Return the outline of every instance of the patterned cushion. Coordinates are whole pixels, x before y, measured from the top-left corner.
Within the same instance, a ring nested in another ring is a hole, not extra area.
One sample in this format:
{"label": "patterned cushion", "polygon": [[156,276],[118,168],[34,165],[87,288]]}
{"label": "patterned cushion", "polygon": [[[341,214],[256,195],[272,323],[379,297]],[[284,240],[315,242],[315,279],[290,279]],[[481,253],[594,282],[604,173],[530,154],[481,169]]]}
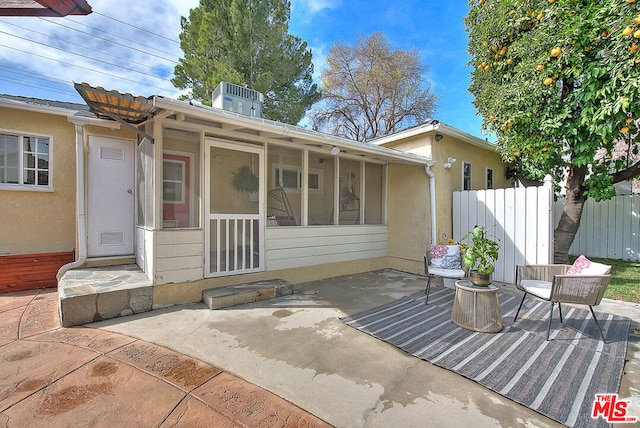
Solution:
{"label": "patterned cushion", "polygon": [[587,276],[592,275],[601,275],[610,274],[611,266],[593,262],[588,259],[583,255],[580,255],[569,269],[567,272],[567,275],[583,275]]}
{"label": "patterned cushion", "polygon": [[431,266],[446,269],[461,269],[461,264],[460,249],[458,245],[430,245]]}

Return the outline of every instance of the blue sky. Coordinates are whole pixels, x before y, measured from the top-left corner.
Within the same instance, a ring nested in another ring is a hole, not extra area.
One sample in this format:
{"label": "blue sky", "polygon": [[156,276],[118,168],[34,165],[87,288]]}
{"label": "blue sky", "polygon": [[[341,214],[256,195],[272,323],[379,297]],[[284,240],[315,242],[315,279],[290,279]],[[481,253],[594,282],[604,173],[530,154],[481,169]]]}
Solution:
{"label": "blue sky", "polygon": [[[73,89],[71,81],[86,82],[93,85],[146,96],[155,94],[174,97],[179,94],[169,81],[175,62],[182,55],[177,42],[180,31],[180,16],[188,16],[189,9],[198,5],[198,0],[144,0],[126,3],[126,7],[115,8],[113,0],[88,0],[95,13],[84,17],[52,18],[20,18],[0,17],[0,93],[29,96],[66,101],[82,102]],[[481,120],[477,115],[468,90],[470,69],[466,66],[469,59],[466,50],[467,39],[463,19],[468,10],[467,1],[407,0],[396,2],[373,0],[293,0],[289,32],[307,41],[312,50],[316,77],[325,66],[325,57],[332,45],[338,41],[349,44],[376,31],[384,33],[394,48],[415,49],[429,69],[425,79],[438,97],[437,109],[433,117],[472,134],[484,138],[480,131]]]}

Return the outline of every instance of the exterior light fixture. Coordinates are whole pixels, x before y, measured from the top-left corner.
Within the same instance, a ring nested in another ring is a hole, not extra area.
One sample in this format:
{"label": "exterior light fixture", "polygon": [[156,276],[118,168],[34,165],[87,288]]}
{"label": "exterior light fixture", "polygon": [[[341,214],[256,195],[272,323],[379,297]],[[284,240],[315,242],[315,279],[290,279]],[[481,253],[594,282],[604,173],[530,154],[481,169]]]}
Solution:
{"label": "exterior light fixture", "polygon": [[435,141],[440,141],[445,137],[441,134],[436,134],[435,137]]}
{"label": "exterior light fixture", "polygon": [[341,151],[339,147],[335,146],[333,146],[330,151],[332,155],[337,156],[340,152]]}
{"label": "exterior light fixture", "polygon": [[456,162],[456,159],[451,157],[448,157],[447,161],[443,164],[443,167],[446,169],[448,169],[452,167],[452,164]]}

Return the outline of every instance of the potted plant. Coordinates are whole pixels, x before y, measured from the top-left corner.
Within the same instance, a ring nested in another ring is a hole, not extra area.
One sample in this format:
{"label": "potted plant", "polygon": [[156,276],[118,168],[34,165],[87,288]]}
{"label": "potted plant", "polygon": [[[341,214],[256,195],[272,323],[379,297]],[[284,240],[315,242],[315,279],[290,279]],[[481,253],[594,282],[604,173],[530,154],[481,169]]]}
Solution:
{"label": "potted plant", "polygon": [[462,255],[462,262],[469,270],[469,279],[474,285],[481,286],[488,286],[491,281],[491,276],[495,268],[494,264],[498,258],[499,244],[495,241],[487,237],[488,228],[476,225],[473,229],[466,234],[461,240],[471,238],[468,246]]}
{"label": "potted plant", "polygon": [[259,179],[251,170],[250,165],[245,165],[237,168],[232,177],[231,183],[235,190],[239,192],[257,192],[259,184]]}

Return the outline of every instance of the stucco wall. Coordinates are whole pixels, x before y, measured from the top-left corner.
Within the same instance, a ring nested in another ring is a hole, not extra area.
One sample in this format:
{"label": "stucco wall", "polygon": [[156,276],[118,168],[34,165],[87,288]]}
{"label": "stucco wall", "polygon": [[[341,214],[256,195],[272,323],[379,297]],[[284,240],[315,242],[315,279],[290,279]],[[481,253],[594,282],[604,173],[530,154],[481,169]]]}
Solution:
{"label": "stucco wall", "polygon": [[[436,161],[432,169],[435,175],[436,185],[436,242],[445,242],[445,237],[450,238],[452,234],[452,195],[454,191],[462,190],[462,170],[464,162],[470,163],[472,167],[472,190],[486,189],[486,173],[487,167],[493,169],[493,188],[500,188],[511,187],[511,182],[505,176],[506,166],[496,152],[482,148],[447,135],[439,141],[434,141],[435,133],[428,133],[388,143],[384,146],[396,149],[430,157]],[[456,160],[449,169],[445,168],[444,164],[450,156]]]}
{"label": "stucco wall", "polygon": [[388,214],[389,236],[389,255],[391,267],[411,272],[417,273],[421,272],[422,261],[425,250],[431,238],[430,228],[431,220],[429,209],[429,181],[423,166],[414,166],[395,164],[390,164],[388,168]]}
{"label": "stucco wall", "polygon": [[42,134],[50,137],[52,145],[52,165],[53,191],[35,191],[19,189],[0,189],[0,206],[2,210],[0,225],[0,254],[18,254],[71,251],[75,248],[75,133],[74,125],[68,122],[67,117],[0,108],[0,128],[4,131],[13,131]]}

